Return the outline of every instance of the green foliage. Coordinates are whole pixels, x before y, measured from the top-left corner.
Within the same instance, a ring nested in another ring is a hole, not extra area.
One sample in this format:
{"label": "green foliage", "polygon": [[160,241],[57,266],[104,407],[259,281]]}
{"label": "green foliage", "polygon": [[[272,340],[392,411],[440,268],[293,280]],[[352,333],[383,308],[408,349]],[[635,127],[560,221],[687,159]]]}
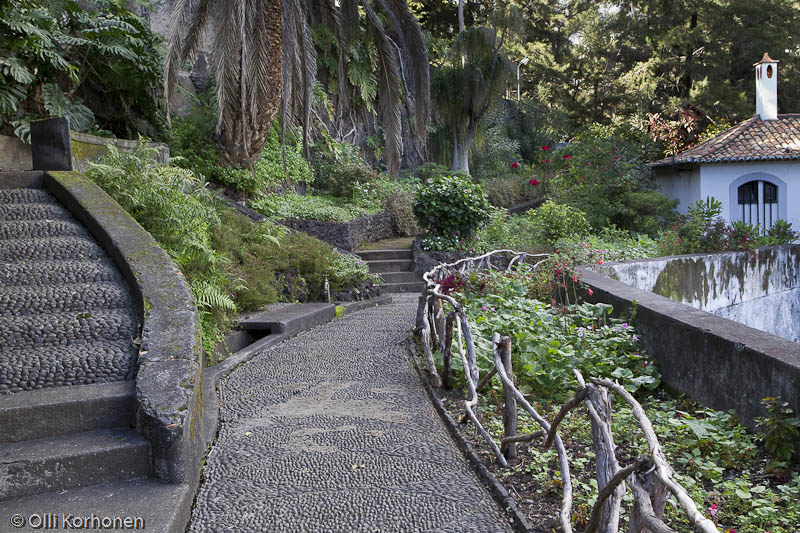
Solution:
{"label": "green foliage", "polygon": [[471,176],[480,181],[486,181],[507,175],[513,163],[522,159],[520,152],[520,144],[518,140],[508,137],[501,125],[497,124],[489,127],[481,136],[476,137],[475,147],[472,153]]}
{"label": "green foliage", "polygon": [[548,200],[539,208],[526,212],[524,216],[530,221],[537,234],[539,242],[546,242],[552,244],[565,237],[576,235],[584,235],[589,232],[590,227],[585,214],[577,209]]}
{"label": "green foliage", "polygon": [[498,207],[510,208],[523,203],[540,200],[544,197],[545,191],[544,187],[538,183],[534,185],[528,175],[527,171],[521,164],[519,169],[515,169],[501,177],[494,178],[484,184],[488,199],[491,204]]}
{"label": "green foliage", "polygon": [[671,200],[655,191],[650,173],[641,160],[635,144],[617,137],[603,137],[601,131],[592,131],[562,152],[554,152],[547,144],[543,147],[537,168],[542,180],[547,183],[549,193],[554,201],[571,206],[586,213],[591,226],[597,228],[614,225],[620,228],[655,235],[660,227],[674,217],[673,211],[678,201]]}
{"label": "green foliage", "polygon": [[792,224],[784,220],[777,220],[768,231],[766,236],[759,237],[759,245],[777,245],[790,244],[798,239],[798,233],[792,229]]}
{"label": "green foliage", "polygon": [[31,119],[52,116],[68,116],[73,130],[86,131],[96,122],[95,130],[109,130],[122,137],[133,138],[140,134],[158,138],[165,133],[163,100],[160,96],[162,62],[159,39],[151,30],[148,22],[131,12],[124,3],[114,0],[98,0],[90,10],[77,0],[22,0],[0,5],[0,126],[9,123],[19,137],[27,139]]}
{"label": "green foliage", "polygon": [[768,410],[768,417],[757,417],[757,423],[764,431],[764,442],[766,450],[773,456],[774,460],[786,466],[790,463],[796,452],[796,447],[800,439],[800,418],[796,417],[788,403],[776,397],[769,397],[762,399],[761,404]]}
{"label": "green foliage", "polygon": [[258,158],[253,165],[253,170],[241,168],[231,168],[220,165],[221,149],[214,139],[214,126],[217,112],[214,88],[210,87],[195,98],[189,111],[182,117],[175,120],[172,133],[171,148],[177,164],[209,179],[234,188],[235,190],[253,195],[261,193],[272,192],[298,184],[311,184],[314,178],[307,162],[302,155],[302,142],[293,135],[287,135],[285,150],[285,169],[280,136],[280,126],[276,120],[271,127],[265,144]]}
{"label": "green foliage", "polygon": [[312,220],[346,222],[364,216],[370,215],[380,211],[380,209],[371,209],[355,206],[346,199],[327,195],[299,195],[293,192],[289,192],[283,195],[273,194],[260,195],[250,203],[253,208],[263,214],[276,219],[295,218]]}
{"label": "green foliage", "polygon": [[425,183],[434,178],[445,176],[457,176],[461,178],[469,178],[469,174],[464,171],[455,171],[449,170],[447,166],[434,162],[428,162],[421,165],[415,169],[414,174],[421,182]]}
{"label": "green foliage", "polygon": [[361,156],[357,147],[349,143],[339,143],[322,131],[322,139],[313,146],[312,157],[314,172],[314,184],[315,188],[333,195],[349,197],[353,195],[355,185],[369,183],[377,179],[377,173],[370,168]]}
{"label": "green foliage", "polygon": [[195,177],[191,171],[174,167],[154,166],[152,162],[155,149],[148,148],[144,140],[140,140],[136,148],[131,151],[119,151],[114,145],[110,145],[106,155],[95,163],[89,162],[90,168],[86,174],[105,190],[148,231],[177,262],[182,268],[201,269],[217,260],[214,252],[210,247],[210,228],[218,223],[218,217],[211,203],[211,194],[202,182]]}
{"label": "green foliage", "polygon": [[616,378],[631,392],[656,389],[660,381],[660,375],[651,360],[640,353],[639,341],[632,326],[623,320],[610,318],[612,307],[606,304],[584,304],[555,309],[528,296],[535,289],[538,279],[528,265],[512,272],[486,271],[472,274],[454,294],[466,305],[468,317],[472,325],[479,365],[484,373],[493,367],[491,338],[495,331],[511,337],[515,374],[519,380],[522,391],[540,397],[562,397],[571,392],[572,368],[578,368],[586,375]]}
{"label": "green foliage", "polygon": [[626,231],[612,227],[602,229],[599,234],[594,234],[583,237],[572,236],[556,241],[555,246],[559,256],[568,256],[570,264],[581,265],[595,265],[610,261],[625,261],[658,256],[658,244],[647,235],[640,234],[632,236]]}
{"label": "green foliage", "polygon": [[481,187],[463,178],[456,176],[442,176],[433,178],[421,187],[413,204],[413,211],[421,227],[438,236],[462,236],[468,238],[474,234],[482,223],[489,219],[490,207]]}

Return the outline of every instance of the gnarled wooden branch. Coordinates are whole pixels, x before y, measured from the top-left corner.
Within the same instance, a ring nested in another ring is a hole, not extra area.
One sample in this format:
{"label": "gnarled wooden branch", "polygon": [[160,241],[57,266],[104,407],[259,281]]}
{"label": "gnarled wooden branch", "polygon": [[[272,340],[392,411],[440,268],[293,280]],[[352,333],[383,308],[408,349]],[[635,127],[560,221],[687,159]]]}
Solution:
{"label": "gnarled wooden branch", "polygon": [[[571,519],[572,499],[572,488],[569,464],[566,450],[560,437],[556,435],[555,440],[555,444],[559,459],[561,471],[562,487],[562,505],[559,517],[563,533],[572,533]],[[504,385],[509,387],[512,391],[517,400],[542,428],[548,432],[550,429],[550,424],[532,407],[523,394],[516,389],[506,373],[499,358],[499,354],[495,351],[495,366]],[[497,344],[500,338],[499,334],[495,332],[493,336],[493,343]]]}
{"label": "gnarled wooden branch", "polygon": [[548,434],[548,432],[544,430],[538,430],[528,434],[523,435],[519,435],[512,437],[505,437],[501,440],[501,444],[530,442],[537,439],[542,437]]}
{"label": "gnarled wooden branch", "polygon": [[701,514],[692,499],[680,485],[673,480],[674,473],[667,462],[651,423],[638,401],[622,386],[605,378],[591,378],[592,382],[612,390],[632,406],[633,413],[643,430],[656,467],[655,471],[661,481],[677,499],[684,512],[695,527],[704,533],[718,533],[718,530],[712,521]]}
{"label": "gnarled wooden branch", "polygon": [[564,404],[551,423],[551,426],[544,444],[544,449],[547,449],[551,447],[557,433],[557,428],[561,422],[569,412],[580,404],[586,397],[588,391],[587,387],[583,387],[577,391],[574,397]]}
{"label": "gnarled wooden branch", "polygon": [[632,463],[626,467],[619,470],[598,493],[597,499],[593,507],[590,519],[583,533],[594,533],[601,525],[601,520],[603,517],[606,500],[615,492],[618,486],[623,483],[626,478],[643,466],[651,462],[650,458],[645,455],[641,455]]}

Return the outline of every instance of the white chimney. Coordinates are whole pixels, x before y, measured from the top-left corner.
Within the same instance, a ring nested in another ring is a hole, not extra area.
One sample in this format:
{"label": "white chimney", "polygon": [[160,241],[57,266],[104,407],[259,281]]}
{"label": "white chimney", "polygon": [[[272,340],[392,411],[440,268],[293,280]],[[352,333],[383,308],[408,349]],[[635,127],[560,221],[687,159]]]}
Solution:
{"label": "white chimney", "polygon": [[755,70],[756,100],[756,114],[763,120],[777,120],[777,67],[778,61],[773,59],[765,52],[763,58],[758,62],[754,64]]}

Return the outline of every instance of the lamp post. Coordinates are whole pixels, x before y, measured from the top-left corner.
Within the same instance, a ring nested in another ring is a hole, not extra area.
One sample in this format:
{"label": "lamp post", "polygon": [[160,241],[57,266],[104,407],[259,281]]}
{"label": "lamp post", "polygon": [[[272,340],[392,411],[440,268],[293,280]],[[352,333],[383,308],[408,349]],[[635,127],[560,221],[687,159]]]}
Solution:
{"label": "lamp post", "polygon": [[529,59],[530,58],[526,56],[521,60],[518,63],[516,71],[517,77],[517,97],[518,103],[520,100],[520,67],[523,65],[528,63]]}

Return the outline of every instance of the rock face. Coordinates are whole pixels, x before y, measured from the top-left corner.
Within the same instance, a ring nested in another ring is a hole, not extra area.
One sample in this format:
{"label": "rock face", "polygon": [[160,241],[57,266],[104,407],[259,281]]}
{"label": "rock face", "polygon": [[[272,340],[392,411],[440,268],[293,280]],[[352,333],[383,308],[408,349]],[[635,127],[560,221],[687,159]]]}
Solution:
{"label": "rock face", "polygon": [[632,262],[607,264],[600,270],[606,275],[641,290],[645,290],[795,342],[800,341],[800,245],[762,247],[752,252],[735,252],[672,257]]}
{"label": "rock face", "polygon": [[135,312],[129,288],[111,260],[84,227],[45,190],[30,188],[0,189],[0,334],[0,394],[60,386],[108,382],[131,379],[135,371],[137,350],[132,341],[138,337],[139,319]]}

